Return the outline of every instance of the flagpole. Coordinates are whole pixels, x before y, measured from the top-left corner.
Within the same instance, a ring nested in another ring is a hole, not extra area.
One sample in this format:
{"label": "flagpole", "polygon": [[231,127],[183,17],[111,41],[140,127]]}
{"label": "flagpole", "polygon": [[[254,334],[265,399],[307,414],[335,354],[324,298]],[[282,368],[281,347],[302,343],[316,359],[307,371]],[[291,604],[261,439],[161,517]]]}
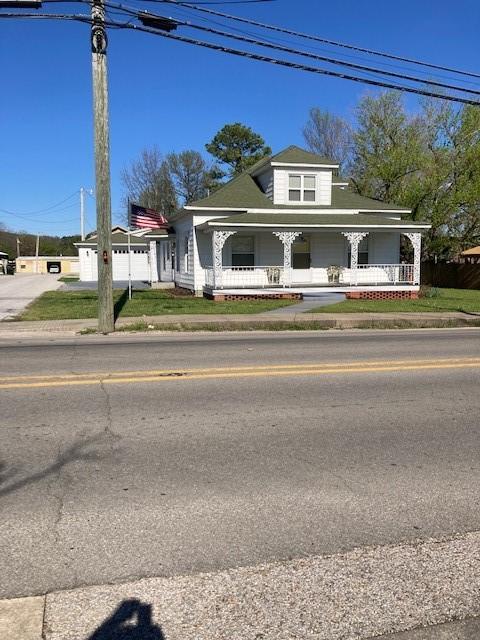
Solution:
{"label": "flagpole", "polygon": [[127,233],[128,255],[128,299],[131,300],[132,298],[132,293],[131,270],[131,240],[130,236],[131,214],[131,209],[130,198],[127,202],[128,204],[128,222]]}

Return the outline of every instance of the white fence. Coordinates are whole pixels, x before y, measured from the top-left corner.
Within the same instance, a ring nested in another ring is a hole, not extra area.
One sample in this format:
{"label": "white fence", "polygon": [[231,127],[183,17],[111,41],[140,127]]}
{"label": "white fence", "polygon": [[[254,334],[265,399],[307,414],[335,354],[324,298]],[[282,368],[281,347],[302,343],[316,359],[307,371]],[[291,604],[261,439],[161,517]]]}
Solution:
{"label": "white fence", "polygon": [[327,286],[338,285],[342,286],[359,285],[409,285],[414,284],[414,266],[410,264],[360,264],[355,271],[346,267],[324,268],[314,268],[298,270],[292,269],[286,272],[283,266],[223,266],[217,273],[217,278],[215,283],[215,271],[212,266],[205,269],[206,286],[212,288],[260,288],[297,286],[306,285]]}

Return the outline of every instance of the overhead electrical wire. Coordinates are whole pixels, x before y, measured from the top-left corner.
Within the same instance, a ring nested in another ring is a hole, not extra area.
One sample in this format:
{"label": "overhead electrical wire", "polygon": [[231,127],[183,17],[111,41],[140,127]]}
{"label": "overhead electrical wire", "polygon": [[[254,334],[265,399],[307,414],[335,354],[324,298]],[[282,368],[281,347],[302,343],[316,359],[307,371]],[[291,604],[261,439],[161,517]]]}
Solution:
{"label": "overhead electrical wire", "polygon": [[[3,208],[0,208],[0,211],[12,215],[28,215],[26,216],[39,214],[51,211],[74,197],[79,194],[78,190],[56,204],[50,206],[43,209],[26,212],[22,212],[22,214],[16,213],[18,212],[13,212]],[[71,206],[74,206],[73,203]],[[70,208],[70,204],[69,207],[65,207]]]}
{"label": "overhead electrical wire", "polygon": [[184,7],[186,7],[195,11],[201,12],[218,16],[262,28],[318,42],[382,57],[449,72],[451,72],[471,77],[480,78],[480,74],[426,62],[415,59],[409,58],[345,43],[302,32],[300,32],[275,25],[260,22],[255,20],[218,11],[187,2],[183,2],[179,0],[147,0],[145,1]]}
{"label": "overhead electrical wire", "polygon": [[241,4],[249,4],[260,3],[275,2],[278,0],[224,0],[218,1],[204,1],[196,3],[199,5],[220,5]]}
{"label": "overhead electrical wire", "polygon": [[[333,58],[299,50],[293,48],[278,44],[271,43],[246,36],[234,34],[221,30],[192,23],[191,21],[185,21],[172,18],[174,22],[180,25],[209,33],[263,47],[324,62],[335,65],[343,66],[364,72],[377,74],[429,85],[451,90],[465,92],[474,95],[480,96],[480,90],[471,89],[432,80],[426,80],[413,76],[380,69],[368,66],[340,60]],[[128,6],[106,0],[105,6],[121,10],[130,15],[140,17],[140,21],[143,14],[164,19],[164,17],[150,12],[144,12]]]}
{"label": "overhead electrical wire", "polygon": [[[155,29],[130,23],[122,23],[110,20],[105,22],[106,26],[119,29],[132,29],[176,40],[182,42],[234,55],[309,72],[358,82],[375,86],[443,99],[449,101],[478,106],[480,102],[460,97],[447,95],[403,85],[397,85],[379,80],[375,80],[310,66],[248,52],[205,41],[192,39],[184,36],[176,35]],[[68,19],[91,23],[91,17],[83,15],[33,14],[0,14],[0,17],[10,17]]]}
{"label": "overhead electrical wire", "polygon": [[[380,87],[426,96],[469,105],[480,106],[480,102],[459,96],[454,96],[405,85],[399,85],[379,79],[374,79],[351,75],[346,73],[303,64],[287,60],[275,58],[256,53],[241,50],[210,42],[170,33],[154,28],[131,23],[123,23],[110,20],[106,20],[105,25],[112,28],[123,29],[129,29],[152,34],[165,38],[237,56],[321,75],[329,76]],[[0,17],[20,17],[68,19],[91,23],[91,18],[83,15],[69,15],[65,16],[54,14],[4,14],[0,13]],[[471,92],[470,90],[459,88],[455,90]],[[167,2],[178,4],[172,0],[161,0]],[[183,2],[189,7],[194,6]],[[377,73],[382,74],[381,70]]]}
{"label": "overhead electrical wire", "polygon": [[338,71],[320,68],[282,59],[274,58],[260,54],[241,50],[210,42],[187,37],[131,23],[106,23],[106,25],[135,30],[182,42],[241,57],[264,62],[317,74],[330,76],[381,87],[437,98],[469,105],[480,106],[480,102],[466,98],[448,95],[404,85],[399,85],[383,81],[355,76]]}

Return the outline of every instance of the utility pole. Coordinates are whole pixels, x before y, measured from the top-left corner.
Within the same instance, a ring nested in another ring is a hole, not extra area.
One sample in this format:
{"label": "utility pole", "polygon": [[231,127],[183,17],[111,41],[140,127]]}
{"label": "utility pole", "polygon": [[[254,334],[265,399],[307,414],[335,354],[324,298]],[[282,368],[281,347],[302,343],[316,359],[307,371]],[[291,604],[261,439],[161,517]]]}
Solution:
{"label": "utility pole", "polygon": [[114,331],[114,323],[112,267],[111,218],[110,172],[109,149],[108,94],[107,75],[107,36],[105,28],[105,14],[103,0],[92,0],[92,25],[91,32],[94,126],[96,201],[98,266],[98,325],[101,332],[105,334]]}
{"label": "utility pole", "polygon": [[85,240],[84,219],[84,189],[82,186],[80,189],[80,230],[81,240],[83,241]]}
{"label": "utility pole", "polygon": [[36,255],[35,268],[35,273],[38,274],[39,272],[39,264],[38,260],[39,256],[39,238],[40,238],[39,234],[37,234],[36,241],[36,250],[35,257]]}

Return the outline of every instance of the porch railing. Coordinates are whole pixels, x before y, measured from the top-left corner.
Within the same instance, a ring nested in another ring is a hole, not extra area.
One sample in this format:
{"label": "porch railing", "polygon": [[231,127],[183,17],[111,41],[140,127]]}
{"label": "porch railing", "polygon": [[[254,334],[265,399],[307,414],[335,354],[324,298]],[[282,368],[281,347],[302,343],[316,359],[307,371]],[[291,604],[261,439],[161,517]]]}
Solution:
{"label": "porch railing", "polygon": [[218,274],[220,277],[220,282],[215,282],[215,271],[213,267],[207,267],[205,270],[206,285],[210,287],[249,288],[262,288],[285,285],[284,270],[284,266],[223,266]]}
{"label": "porch railing", "polygon": [[414,264],[363,264],[358,266],[356,276],[358,284],[376,285],[387,284],[413,284],[414,278]]}
{"label": "porch railing", "polygon": [[215,278],[215,269],[209,266],[205,270],[205,283],[208,288],[259,288],[299,286],[306,285],[314,286],[395,285],[409,285],[414,284],[414,266],[410,264],[359,264],[356,270],[345,267],[334,270],[335,276],[327,267],[313,267],[309,269],[299,270],[291,269],[287,270],[282,266],[223,266],[217,270],[217,278]]}

